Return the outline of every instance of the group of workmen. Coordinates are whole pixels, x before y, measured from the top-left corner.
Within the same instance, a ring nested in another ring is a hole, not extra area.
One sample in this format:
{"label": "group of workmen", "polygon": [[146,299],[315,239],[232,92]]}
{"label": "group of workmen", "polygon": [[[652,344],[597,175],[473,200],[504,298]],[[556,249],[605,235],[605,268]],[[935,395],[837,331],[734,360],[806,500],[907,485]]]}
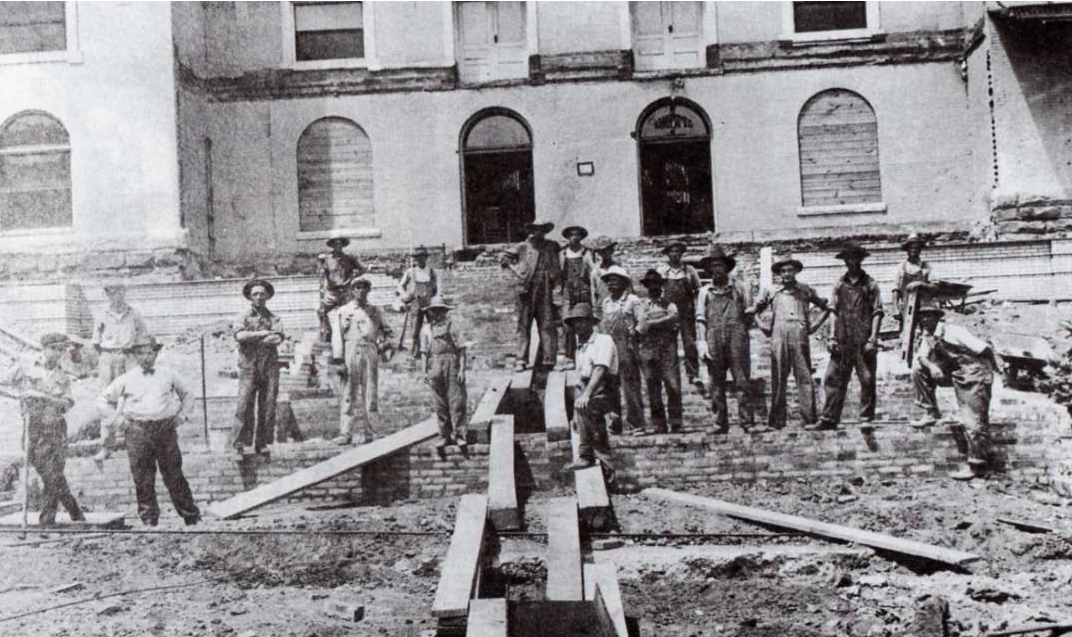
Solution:
{"label": "group of workmen", "polygon": [[[614,469],[608,435],[678,432],[682,426],[681,348],[687,382],[710,395],[715,434],[728,432],[727,379],[731,375],[738,392],[739,426],[756,434],[785,427],[788,378],[795,378],[801,420],[807,430],[832,430],[840,424],[848,383],[854,370],[860,383],[860,427],[874,427],[878,341],[884,311],[879,287],[861,266],[870,252],[850,241],[836,255],[847,267],[826,300],[797,278],[804,264],[789,256],[774,260],[771,270],[777,284],[752,299],[749,287],[733,274],[737,261],[719,245],[710,244],[696,268],[684,262],[685,244],[673,241],[662,250],[667,260],[638,279],[647,295],[636,296],[631,275],[615,260],[615,243],[605,236],[586,242],[588,231],[579,225],[564,228],[565,247],[546,237],[555,224],[537,219],[526,226],[527,239],[506,249],[501,263],[512,283],[517,316],[516,369],[527,368],[533,321],[541,338],[534,366],[549,369],[558,362],[558,328],[562,326],[565,358],[560,368],[574,371],[574,424],[580,438],[579,459],[567,468],[578,469],[599,463],[612,480]],[[158,468],[177,512],[190,525],[201,518],[185,478],[176,430],[190,396],[177,373],[155,363],[162,346],[149,333],[140,314],[126,302],[123,283],[105,284],[109,305],[94,326],[92,344],[99,356],[100,461],[108,457],[117,429],[123,428],[141,520],[155,526],[160,513],[154,490]],[[907,255],[899,267],[893,296],[901,318],[912,313],[920,323],[910,370],[918,404],[926,415],[911,424],[924,429],[941,420],[935,387],[953,384],[968,437],[968,462],[951,475],[964,480],[988,472],[988,412],[994,371],[1003,367],[990,345],[964,328],[943,322],[929,265],[920,258],[925,242],[914,234],[903,245]],[[369,442],[379,435],[372,416],[378,411],[378,364],[393,335],[380,310],[368,300],[372,284],[359,260],[344,251],[350,240],[339,235],[328,240],[331,251],[320,255],[320,337],[331,349],[331,371],[341,382],[339,445]],[[415,250],[397,288],[413,328],[412,351],[432,396],[440,431],[435,447],[442,457],[450,444],[466,451],[466,371],[469,346],[448,317],[452,309],[440,295],[439,277],[423,248]],[[41,525],[53,524],[59,503],[74,521],[84,517],[63,475],[67,433],[64,413],[73,405],[70,377],[60,361],[77,344],[64,334],[50,333],[40,338],[41,352],[0,372],[0,383],[18,388],[29,461],[42,479]],[[250,304],[231,324],[238,351],[239,389],[231,441],[236,453],[265,453],[273,438],[279,379],[279,347],[285,338],[280,319],[266,305],[276,292],[270,281],[258,278],[246,282],[241,291]],[[770,339],[770,405],[767,423],[756,424],[755,413],[763,396],[751,378],[750,330],[755,326]],[[809,340],[831,314],[834,318],[827,345],[831,356],[823,378],[825,398],[821,413],[815,406]],[[643,393],[647,393],[650,427],[643,412]],[[710,384],[702,382],[701,362]]]}

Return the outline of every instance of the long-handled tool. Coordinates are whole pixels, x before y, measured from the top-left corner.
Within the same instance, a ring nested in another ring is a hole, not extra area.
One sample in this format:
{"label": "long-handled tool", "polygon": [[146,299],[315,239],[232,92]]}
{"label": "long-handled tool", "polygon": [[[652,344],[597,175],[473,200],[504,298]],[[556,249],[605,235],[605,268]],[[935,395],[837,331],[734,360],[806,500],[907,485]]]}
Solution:
{"label": "long-handled tool", "polygon": [[21,523],[24,532],[20,537],[25,540],[28,527],[28,481],[30,449],[29,426],[29,420],[24,407],[21,410],[23,425],[23,462],[21,479],[22,497],[22,516]]}
{"label": "long-handled tool", "polygon": [[202,406],[204,425],[204,433],[206,450],[210,448],[207,402],[206,375],[205,346],[205,336],[203,332],[200,336],[200,352],[201,374],[202,402]]}

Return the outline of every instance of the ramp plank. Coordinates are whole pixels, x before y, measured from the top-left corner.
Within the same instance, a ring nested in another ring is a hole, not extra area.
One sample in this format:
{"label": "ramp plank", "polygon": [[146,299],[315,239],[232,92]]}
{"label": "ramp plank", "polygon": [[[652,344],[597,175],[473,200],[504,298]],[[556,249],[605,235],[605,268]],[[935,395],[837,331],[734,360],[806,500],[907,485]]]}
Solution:
{"label": "ramp plank", "polygon": [[554,441],[568,440],[570,436],[570,429],[566,406],[566,374],[556,371],[548,374],[544,402],[544,420],[548,441]]}
{"label": "ramp plank", "polygon": [[[72,522],[64,510],[57,513],[56,521],[58,526],[74,528],[85,527],[101,527],[122,526],[126,517],[126,513],[110,512],[91,512],[85,513],[86,520],[81,522]],[[22,526],[22,513],[20,511],[0,517],[0,526]],[[31,511],[27,513],[27,524],[32,527],[39,523],[39,512]]]}
{"label": "ramp plank", "polygon": [[656,488],[649,488],[641,492],[647,496],[700,507],[731,517],[761,523],[868,546],[897,553],[931,560],[937,562],[962,567],[980,560],[979,556],[965,552],[898,538],[888,535],[827,523],[798,516],[789,515],[730,503],[718,500]]}
{"label": "ramp plank", "polygon": [[516,485],[514,422],[513,416],[496,416],[491,425],[491,443],[489,451],[488,514],[496,530],[516,530],[520,528],[520,518]]}
{"label": "ramp plank", "polygon": [[335,457],[213,505],[209,510],[215,515],[223,519],[232,518],[290,495],[301,490],[331,479],[341,474],[437,436],[439,430],[434,417],[390,435],[344,452]]}
{"label": "ramp plank", "polygon": [[507,394],[513,377],[506,375],[493,378],[477,406],[470,420],[470,427],[477,426],[484,426],[490,423],[498,411]]}
{"label": "ramp plank", "polygon": [[585,599],[596,601],[597,605],[597,611],[602,618],[606,618],[613,630],[614,637],[628,637],[628,629],[615,566],[610,563],[598,563],[596,564],[585,564],[583,568]]}
{"label": "ramp plank", "polygon": [[548,547],[548,575],[546,597],[548,601],[583,601],[582,570],[579,533],[579,522],[576,501],[572,498],[556,498],[550,501],[547,511]]}
{"label": "ramp plank", "polygon": [[510,393],[522,397],[532,390],[533,376],[533,369],[530,368],[522,371],[514,372],[510,385]]}
{"label": "ramp plank", "polygon": [[575,471],[575,487],[580,518],[588,529],[598,531],[604,530],[610,523],[612,516],[610,499],[607,492],[603,469],[599,465],[585,469]]}
{"label": "ramp plank", "polygon": [[488,501],[486,496],[477,494],[467,494],[462,496],[457,508],[455,525],[447,555],[442,564],[441,575],[432,607],[432,615],[438,618],[467,616],[470,600],[474,596],[479,583]]}
{"label": "ramp plank", "polygon": [[508,637],[507,599],[498,598],[496,599],[473,599],[470,604],[466,633],[466,637]]}

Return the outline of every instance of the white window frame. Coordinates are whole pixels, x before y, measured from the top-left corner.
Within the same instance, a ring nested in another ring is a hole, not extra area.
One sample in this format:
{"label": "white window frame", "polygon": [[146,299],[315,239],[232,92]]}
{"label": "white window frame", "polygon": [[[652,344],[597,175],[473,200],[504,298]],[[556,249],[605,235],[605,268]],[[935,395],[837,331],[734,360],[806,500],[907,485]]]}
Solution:
{"label": "white window frame", "polygon": [[79,45],[78,28],[77,2],[67,0],[64,4],[65,14],[65,30],[66,46],[65,50],[0,54],[0,65],[32,64],[39,63],[55,63],[82,64],[83,56]]}
{"label": "white window frame", "polygon": [[781,40],[803,45],[835,41],[867,41],[878,35],[884,34],[880,24],[880,2],[876,0],[866,0],[866,28],[860,29],[846,29],[800,33],[795,32],[795,21],[792,1],[782,2],[782,26],[783,32]]}
{"label": "white window frame", "polygon": [[[714,5],[708,6],[709,2],[700,2],[701,19],[700,23],[702,51],[701,56],[704,60],[704,64],[699,69],[707,68],[706,60],[707,47],[718,44],[718,34],[717,11]],[[631,2],[620,2],[619,7],[619,26],[620,46],[622,51],[631,51],[634,47],[634,14],[630,6]],[[661,74],[686,71],[697,69],[663,69],[665,70],[644,71],[640,74]]]}
{"label": "white window frame", "polygon": [[361,58],[326,60],[296,60],[296,41],[294,1],[285,0],[280,3],[284,67],[296,70],[316,70],[350,68],[366,68],[370,70],[378,70],[382,68],[378,61],[375,45],[375,2],[362,1],[362,22],[365,56]]}
{"label": "white window frame", "polygon": [[[68,136],[68,144],[41,144],[8,148],[0,148],[0,156],[8,156],[28,154],[37,154],[45,152],[66,152],[71,160],[72,148],[69,131],[60,119],[51,113],[44,111],[24,110],[17,113],[5,120],[0,122],[0,131],[16,117],[26,113],[37,112],[52,118],[63,127]],[[48,226],[36,228],[6,228],[0,223],[0,237],[23,237],[41,234],[46,235],[61,235],[73,233],[75,214],[73,196],[73,170],[70,184],[72,196],[71,224],[62,226]]]}

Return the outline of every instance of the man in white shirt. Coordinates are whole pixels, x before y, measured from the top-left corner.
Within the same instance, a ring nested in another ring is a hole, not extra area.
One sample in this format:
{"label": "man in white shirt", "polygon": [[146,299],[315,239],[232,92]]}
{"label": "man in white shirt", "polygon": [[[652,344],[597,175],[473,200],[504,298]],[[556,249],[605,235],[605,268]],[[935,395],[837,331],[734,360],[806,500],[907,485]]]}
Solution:
{"label": "man in white shirt", "polygon": [[391,332],[378,309],[367,301],[372,286],[371,280],[363,275],[352,280],[350,284],[352,300],[331,314],[332,328],[331,332],[333,364],[337,374],[346,380],[341,399],[340,435],[333,440],[337,444],[343,446],[352,444],[354,424],[360,424],[361,443],[371,442],[375,433],[368,413],[378,413],[378,375],[379,349],[382,343],[391,337]]}
{"label": "man in white shirt", "polygon": [[198,524],[200,512],[194,501],[189,485],[182,471],[182,458],[176,431],[189,394],[179,376],[171,369],[155,365],[160,346],[152,336],[144,336],[132,344],[131,351],[138,364],[109,384],[97,401],[103,419],[115,419],[126,423],[126,444],[138,505],[138,515],[146,526],[157,526],[160,513],[155,490],[156,471],[158,467],[175,509],[187,525]]}
{"label": "man in white shirt", "polygon": [[594,328],[598,321],[593,315],[591,306],[585,303],[579,303],[572,308],[565,318],[577,335],[579,344],[576,353],[576,394],[573,425],[580,438],[577,461],[567,466],[566,470],[577,470],[593,466],[598,458],[608,482],[613,482],[614,472],[607,432],[604,425],[606,414],[616,408],[615,389],[619,370],[617,350],[613,339],[608,335],[595,332]]}
{"label": "man in white shirt", "polygon": [[[109,306],[95,323],[91,342],[99,355],[98,374],[101,389],[107,387],[113,380],[135,366],[136,362],[129,353],[131,344],[148,332],[145,322],[139,312],[129,305],[125,300],[126,288],[122,281],[109,281],[102,286],[109,301]],[[95,459],[104,461],[110,454],[109,447],[114,434],[109,427],[111,423],[102,420],[100,426],[100,449]]]}

